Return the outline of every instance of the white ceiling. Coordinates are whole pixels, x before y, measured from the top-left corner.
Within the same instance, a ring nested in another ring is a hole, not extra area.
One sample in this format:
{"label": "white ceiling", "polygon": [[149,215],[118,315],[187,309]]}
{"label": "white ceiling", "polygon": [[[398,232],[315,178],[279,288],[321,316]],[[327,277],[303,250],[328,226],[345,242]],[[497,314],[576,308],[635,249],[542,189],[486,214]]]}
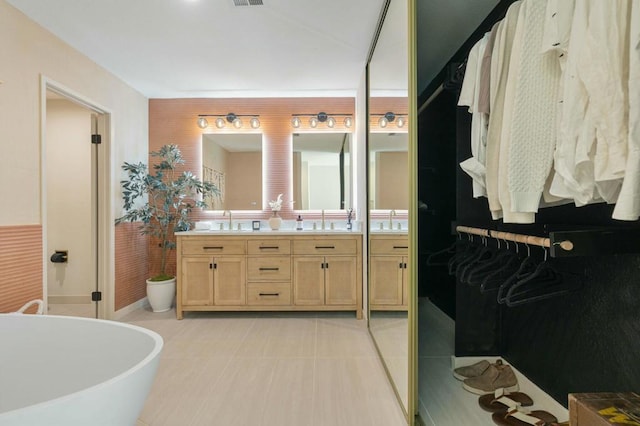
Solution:
{"label": "white ceiling", "polygon": [[[139,91],[149,98],[220,97],[353,96],[359,85],[383,0],[263,0],[263,6],[235,6],[232,0],[5,0],[10,4]],[[418,93],[422,92],[455,52],[499,0],[417,0]],[[372,88],[380,92],[404,90],[406,86],[406,0],[392,0],[373,61]]]}
{"label": "white ceiling", "polygon": [[41,25],[149,98],[202,97],[334,96],[353,95],[359,86],[383,0],[263,0],[263,6],[235,6],[232,0],[5,0]]}

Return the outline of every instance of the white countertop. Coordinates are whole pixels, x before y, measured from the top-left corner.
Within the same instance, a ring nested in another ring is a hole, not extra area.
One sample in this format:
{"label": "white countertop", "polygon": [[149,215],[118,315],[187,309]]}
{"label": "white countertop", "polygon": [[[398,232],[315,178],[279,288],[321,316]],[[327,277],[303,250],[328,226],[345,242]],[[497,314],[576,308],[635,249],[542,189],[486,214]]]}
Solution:
{"label": "white countertop", "polygon": [[352,230],[350,231],[342,229],[328,230],[318,230],[306,229],[301,231],[297,231],[293,229],[283,229],[279,230],[261,229],[257,231],[254,231],[250,229],[244,229],[240,230],[194,230],[190,231],[176,232],[175,235],[192,236],[215,235],[238,236],[248,236],[252,235],[267,236],[280,236],[303,235],[329,235],[333,236],[340,235],[362,235],[362,231],[358,230]]}

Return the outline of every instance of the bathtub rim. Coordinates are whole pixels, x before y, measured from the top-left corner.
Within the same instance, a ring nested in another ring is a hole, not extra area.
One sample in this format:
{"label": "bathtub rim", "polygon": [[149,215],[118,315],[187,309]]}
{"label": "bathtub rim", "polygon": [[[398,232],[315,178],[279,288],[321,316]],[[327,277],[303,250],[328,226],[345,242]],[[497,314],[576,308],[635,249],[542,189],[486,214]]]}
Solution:
{"label": "bathtub rim", "polygon": [[117,321],[82,317],[78,317],[58,315],[26,315],[10,313],[0,313],[0,321],[4,316],[15,318],[26,317],[37,321],[50,319],[59,320],[66,320],[103,323],[116,327],[121,327],[137,331],[150,336],[153,340],[154,346],[150,353],[130,368],[106,380],[74,392],[70,393],[54,398],[4,412],[0,412],[0,419],[14,415],[19,412],[24,410],[37,409],[72,399],[83,393],[97,391],[114,383],[123,380],[144,368],[158,357],[164,345],[164,339],[156,332],[139,326]]}

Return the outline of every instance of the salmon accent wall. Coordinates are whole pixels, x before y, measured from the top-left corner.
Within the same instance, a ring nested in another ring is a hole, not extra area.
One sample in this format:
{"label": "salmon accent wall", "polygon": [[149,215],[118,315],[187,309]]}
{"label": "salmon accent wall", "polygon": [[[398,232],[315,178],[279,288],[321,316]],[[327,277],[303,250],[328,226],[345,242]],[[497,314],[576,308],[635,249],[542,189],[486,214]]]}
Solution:
{"label": "salmon accent wall", "polygon": [[138,228],[141,223],[124,223],[120,224],[115,227],[115,298],[114,302],[116,311],[138,301],[146,296],[146,279],[149,277],[148,272],[148,257],[147,252],[148,240],[147,236],[140,235]]}
{"label": "salmon accent wall", "polygon": [[[0,283],[0,312],[13,312],[30,300],[43,298],[42,290],[43,286],[42,263],[43,259],[42,236],[42,225],[23,225],[21,226],[0,226],[0,275],[2,279]],[[36,311],[37,307],[33,307],[28,312]]]}
{"label": "salmon accent wall", "polygon": [[[302,127],[294,129],[291,124],[292,114],[316,114],[321,111],[330,114],[355,114],[355,98],[254,98],[212,99],[150,99],[149,104],[149,151],[154,151],[166,144],[173,143],[179,146],[186,161],[185,170],[189,170],[201,177],[202,160],[201,155],[202,133],[263,133],[263,164],[265,168],[263,184],[263,211],[234,212],[234,218],[257,219],[265,219],[269,218],[268,201],[274,199],[282,192],[284,201],[281,214],[284,219],[294,219],[294,207],[291,203],[293,189],[291,181],[292,165],[292,133],[297,132],[354,132],[355,124],[349,129],[345,129],[342,119],[336,119],[336,125],[332,130],[321,124],[315,129],[310,129],[304,118]],[[257,130],[250,129],[247,122],[248,118],[243,117],[245,124],[244,129],[217,129],[214,124],[214,118],[209,119],[209,127],[205,129],[199,128],[196,123],[199,114],[216,114],[225,115],[231,112],[240,115],[258,114],[261,125]],[[150,275],[158,273],[159,256],[158,241],[150,241]],[[193,221],[220,218],[209,213],[198,210],[193,212]],[[168,263],[168,273],[175,273],[175,254],[171,254]],[[313,214],[308,214],[304,217],[313,218]]]}

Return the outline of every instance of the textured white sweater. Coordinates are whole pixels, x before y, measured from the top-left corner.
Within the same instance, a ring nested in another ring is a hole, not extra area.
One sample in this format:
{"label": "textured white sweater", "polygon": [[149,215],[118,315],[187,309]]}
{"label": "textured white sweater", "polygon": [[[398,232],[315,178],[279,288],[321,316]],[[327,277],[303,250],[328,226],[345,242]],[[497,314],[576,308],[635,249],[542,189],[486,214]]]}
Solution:
{"label": "textured white sweater", "polygon": [[521,17],[517,26],[522,25],[522,36],[512,48],[519,49],[519,55],[511,56],[519,61],[513,62],[510,72],[515,78],[515,87],[510,132],[511,141],[508,161],[508,183],[511,199],[511,211],[516,212],[537,212],[546,180],[552,167],[556,138],[556,110],[558,89],[560,81],[560,67],[554,55],[548,53],[540,54],[545,18],[547,0],[526,0],[521,7]]}

